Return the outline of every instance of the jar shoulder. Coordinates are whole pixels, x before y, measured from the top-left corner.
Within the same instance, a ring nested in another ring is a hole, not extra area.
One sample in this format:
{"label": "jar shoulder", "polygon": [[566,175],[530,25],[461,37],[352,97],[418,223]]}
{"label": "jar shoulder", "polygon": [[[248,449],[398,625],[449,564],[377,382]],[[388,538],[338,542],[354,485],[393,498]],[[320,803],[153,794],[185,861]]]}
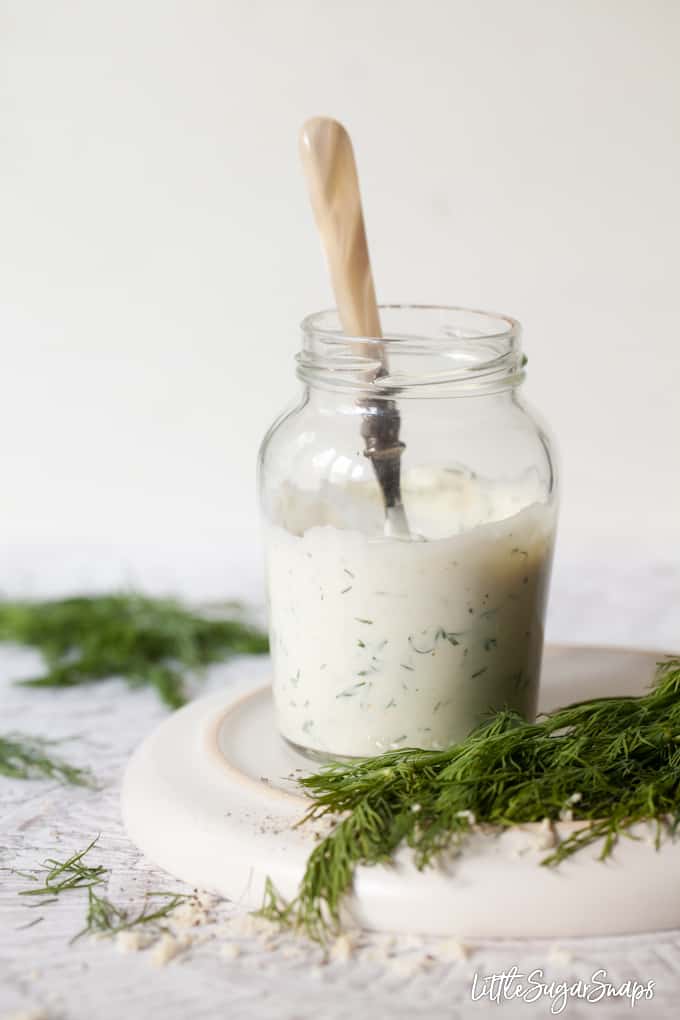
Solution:
{"label": "jar shoulder", "polygon": [[[472,397],[453,400],[409,399],[398,402],[401,419],[401,438],[405,445],[402,462],[404,473],[425,468],[455,469],[492,479],[512,480],[532,474],[539,482],[544,498],[556,494],[558,470],[555,442],[543,416],[526,400],[514,392],[496,399]],[[265,481],[285,480],[313,486],[315,479],[371,479],[371,467],[364,453],[361,432],[363,409],[351,401],[334,404],[315,401],[305,395],[280,414],[267,432],[260,451],[260,469]]]}

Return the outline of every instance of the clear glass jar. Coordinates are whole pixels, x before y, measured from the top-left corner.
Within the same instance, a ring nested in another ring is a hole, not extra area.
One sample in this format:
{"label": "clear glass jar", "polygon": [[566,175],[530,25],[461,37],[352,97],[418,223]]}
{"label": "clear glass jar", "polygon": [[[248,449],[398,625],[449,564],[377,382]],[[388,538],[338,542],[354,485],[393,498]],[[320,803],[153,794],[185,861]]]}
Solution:
{"label": "clear glass jar", "polygon": [[[304,386],[300,402],[277,419],[265,438],[260,453],[260,492],[265,521],[268,600],[276,714],[280,733],[298,750],[317,759],[368,756],[403,747],[441,748],[462,738],[489,713],[508,706],[533,719],[536,710],[546,604],[557,512],[557,481],[552,446],[544,428],[518,395],[524,372],[519,323],[506,317],[457,308],[421,306],[381,307],[384,340],[343,336],[335,311],[314,314],[304,321],[297,373]],[[384,414],[400,414],[401,492],[410,530],[406,538],[386,535],[383,496],[361,435],[367,413]],[[386,356],[384,375],[375,372],[379,354]]]}

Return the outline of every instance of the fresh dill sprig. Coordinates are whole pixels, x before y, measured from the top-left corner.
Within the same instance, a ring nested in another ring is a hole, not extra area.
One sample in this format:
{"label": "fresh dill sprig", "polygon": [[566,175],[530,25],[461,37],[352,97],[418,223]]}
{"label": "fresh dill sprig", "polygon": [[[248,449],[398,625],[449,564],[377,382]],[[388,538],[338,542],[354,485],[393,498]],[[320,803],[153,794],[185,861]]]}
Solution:
{"label": "fresh dill sprig", "polygon": [[[100,838],[96,836],[85,849],[75,853],[65,861],[61,862],[49,857],[41,867],[41,871],[46,872],[42,885],[21,891],[18,895],[27,896],[44,896],[55,897],[67,890],[84,887],[89,888],[103,882],[107,869],[102,865],[91,866],[87,864],[83,860]],[[37,881],[37,876],[26,873],[20,873]]]}
{"label": "fresh dill sprig", "polygon": [[339,926],[342,899],[351,887],[356,867],[388,861],[402,843],[413,849],[416,866],[422,869],[433,862],[441,852],[460,850],[473,823],[502,829],[516,824],[571,819],[581,822],[541,863],[552,866],[602,838],[601,859],[609,857],[621,835],[638,822],[652,819],[657,825],[657,844],[664,832],[673,835],[680,822],[680,657],[658,664],[654,686],[644,696],[598,698],[564,707],[530,724],[513,712],[503,711],[480,726],[462,742],[441,751],[402,749],[347,764],[334,763],[299,781],[313,801],[304,820],[340,816],[333,829],[311,852],[296,898],[286,903],[268,880],[261,914],[322,941]]}
{"label": "fresh dill sprig", "polygon": [[[86,926],[71,939],[72,942],[86,934],[97,933],[111,935],[143,924],[158,931],[158,922],[172,913],[178,905],[188,898],[185,894],[161,891],[146,892],[142,909],[135,913],[126,908],[117,906],[98,892],[97,887],[105,882],[108,869],[102,865],[89,865],[83,860],[99,840],[98,836],[84,850],[76,852],[63,862],[48,857],[40,870],[46,873],[42,884],[19,892],[21,896],[44,897],[38,906],[55,901],[62,892],[74,889],[87,889]],[[25,877],[38,881],[37,876],[29,873],[19,872]],[[147,903],[154,898],[164,901],[157,905]]]}
{"label": "fresh dill sprig", "polygon": [[159,928],[158,922],[167,917],[183,902],[188,898],[185,894],[166,892],[147,893],[145,899],[158,896],[166,901],[160,905],[148,907],[146,903],[138,913],[133,913],[125,908],[118,907],[109,900],[99,895],[91,885],[88,889],[88,901],[85,927],[73,937],[74,941],[86,934],[105,934],[111,936],[121,931],[126,931],[141,925],[145,925],[155,931]]}
{"label": "fresh dill sprig", "polygon": [[258,629],[246,622],[235,605],[227,605],[230,615],[196,611],[173,599],[147,597],[136,592],[93,596],[83,596],[45,601],[0,601],[0,640],[36,647],[44,657],[46,670],[42,675],[19,682],[25,686],[42,687],[63,687],[123,676],[133,686],[147,685],[155,688],[163,701],[175,709],[186,701],[184,675],[237,654],[258,654],[268,651],[267,637]]}
{"label": "fresh dill sprig", "polygon": [[26,779],[55,779],[64,783],[94,788],[96,784],[89,769],[76,767],[50,753],[50,749],[60,741],[19,733],[0,734],[0,774],[11,778]]}

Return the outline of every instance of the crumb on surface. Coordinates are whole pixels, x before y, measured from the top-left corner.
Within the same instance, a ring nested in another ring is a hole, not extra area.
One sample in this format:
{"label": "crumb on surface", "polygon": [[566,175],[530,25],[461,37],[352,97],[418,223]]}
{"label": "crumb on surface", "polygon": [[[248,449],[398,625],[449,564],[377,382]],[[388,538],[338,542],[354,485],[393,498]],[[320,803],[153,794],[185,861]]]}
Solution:
{"label": "crumb on surface", "polygon": [[438,959],[448,961],[464,961],[470,956],[471,950],[469,946],[457,939],[446,939],[437,945],[435,952]]}
{"label": "crumb on surface", "polygon": [[178,939],[174,936],[168,933],[164,933],[155,945],[151,955],[152,962],[157,966],[164,966],[173,959],[186,947],[186,943]]}
{"label": "crumb on surface", "polygon": [[337,936],[332,945],[329,956],[332,961],[346,962],[352,957],[357,946],[357,940],[355,935],[351,932],[346,932]]}
{"label": "crumb on surface", "polygon": [[401,949],[423,949],[425,942],[423,936],[415,934],[408,934],[398,937],[398,943]]}
{"label": "crumb on surface", "polygon": [[42,1007],[24,1008],[4,1016],[3,1020],[48,1020],[48,1013],[46,1009]]}
{"label": "crumb on surface", "polygon": [[456,817],[463,818],[467,820],[469,825],[472,827],[476,825],[476,816],[472,811],[468,810],[461,810],[456,813]]}
{"label": "crumb on surface", "polygon": [[397,974],[404,977],[412,977],[419,973],[427,971],[432,965],[434,961],[432,957],[427,954],[422,953],[418,954],[413,954],[397,957],[393,962],[392,970]]}
{"label": "crumb on surface", "polygon": [[207,912],[194,898],[180,904],[169,914],[169,919],[174,926],[181,928],[185,928],[196,927],[207,922],[209,920]]}
{"label": "crumb on surface", "polygon": [[552,946],[548,955],[549,960],[553,963],[566,965],[573,961],[573,955],[569,950],[562,947],[558,944]]}
{"label": "crumb on surface", "polygon": [[150,944],[152,936],[147,932],[137,930],[124,930],[117,933],[115,942],[117,950],[121,953],[125,953],[136,952],[146,948]]}
{"label": "crumb on surface", "polygon": [[196,891],[195,898],[199,907],[206,911],[209,911],[215,908],[220,901],[220,897],[214,894],[204,891]]}
{"label": "crumb on surface", "polygon": [[549,818],[545,817],[541,822],[534,843],[536,850],[546,850],[554,848],[557,844],[557,839],[552,822]]}

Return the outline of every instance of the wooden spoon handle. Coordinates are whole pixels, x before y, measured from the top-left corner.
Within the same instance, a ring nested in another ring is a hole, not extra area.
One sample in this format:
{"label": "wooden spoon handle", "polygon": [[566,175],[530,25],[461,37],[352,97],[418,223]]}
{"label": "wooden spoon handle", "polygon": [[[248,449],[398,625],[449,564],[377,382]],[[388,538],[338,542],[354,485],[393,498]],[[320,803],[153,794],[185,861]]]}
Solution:
{"label": "wooden spoon handle", "polygon": [[[312,118],[304,124],[300,137],[301,158],[306,175],[315,219],[326,255],[342,327],[345,333],[351,336],[378,338],[382,336],[364,224],[357,172],[351,140],[345,128],[332,118]],[[383,344],[357,344],[358,353],[379,361],[384,359]]]}

